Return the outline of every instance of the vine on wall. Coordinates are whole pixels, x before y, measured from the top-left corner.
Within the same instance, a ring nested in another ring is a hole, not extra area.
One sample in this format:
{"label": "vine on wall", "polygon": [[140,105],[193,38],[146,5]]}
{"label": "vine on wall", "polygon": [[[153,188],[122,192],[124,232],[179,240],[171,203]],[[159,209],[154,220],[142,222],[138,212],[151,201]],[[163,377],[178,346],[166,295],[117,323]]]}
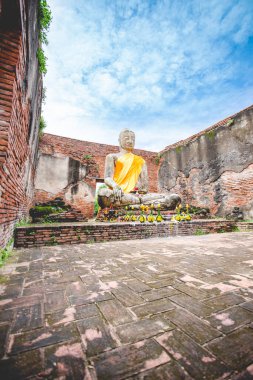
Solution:
{"label": "vine on wall", "polygon": [[39,70],[41,74],[45,75],[47,71],[46,64],[47,58],[43,49],[43,44],[47,45],[48,43],[47,35],[52,19],[52,14],[49,6],[47,2],[47,0],[39,0],[39,10],[38,14],[39,20],[39,36],[40,46],[37,51],[37,56],[39,64]]}
{"label": "vine on wall", "polygon": [[[42,75],[44,75],[47,73],[47,69],[46,64],[47,58],[43,49],[43,44],[47,45],[48,43],[47,35],[52,19],[52,14],[49,6],[46,0],[39,0],[38,20],[39,22],[39,39],[40,45],[37,51],[37,57],[39,66],[39,70]],[[46,127],[46,123],[44,118],[41,114],[39,126],[39,135],[40,139],[43,136],[44,130]],[[42,103],[45,103],[46,95],[46,90],[47,89],[43,88],[42,93]]]}

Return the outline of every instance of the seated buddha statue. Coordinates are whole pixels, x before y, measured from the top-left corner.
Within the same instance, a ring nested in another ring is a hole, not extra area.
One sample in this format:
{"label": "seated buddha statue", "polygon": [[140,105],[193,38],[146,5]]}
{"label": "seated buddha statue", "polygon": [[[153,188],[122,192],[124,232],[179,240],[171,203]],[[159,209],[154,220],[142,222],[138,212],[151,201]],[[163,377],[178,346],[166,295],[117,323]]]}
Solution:
{"label": "seated buddha statue", "polygon": [[119,134],[119,142],[120,148],[118,153],[113,153],[106,156],[104,182],[107,187],[101,187],[98,191],[98,203],[101,209],[112,206],[117,207],[131,205],[137,208],[142,204],[147,205],[153,204],[156,209],[158,203],[160,208],[166,210],[173,210],[181,200],[177,194],[168,194],[148,193],[148,174],[146,162],[142,157],[134,154],[133,151],[135,143],[135,132],[125,129]]}

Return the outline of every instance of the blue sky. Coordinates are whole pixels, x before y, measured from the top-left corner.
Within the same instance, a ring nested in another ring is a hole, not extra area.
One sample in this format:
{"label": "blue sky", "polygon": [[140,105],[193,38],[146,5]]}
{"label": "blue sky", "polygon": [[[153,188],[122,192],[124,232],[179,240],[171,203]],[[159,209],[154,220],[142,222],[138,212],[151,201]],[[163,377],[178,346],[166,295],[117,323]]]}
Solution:
{"label": "blue sky", "polygon": [[157,151],[162,150],[165,146],[187,137],[248,106],[253,103],[253,0],[73,0],[48,0],[53,15],[53,19],[48,36],[49,44],[46,48],[46,54],[48,58],[48,72],[44,80],[47,91],[47,99],[43,111],[48,126],[46,132],[79,139],[117,145],[118,133],[127,126],[136,132],[136,147]]}

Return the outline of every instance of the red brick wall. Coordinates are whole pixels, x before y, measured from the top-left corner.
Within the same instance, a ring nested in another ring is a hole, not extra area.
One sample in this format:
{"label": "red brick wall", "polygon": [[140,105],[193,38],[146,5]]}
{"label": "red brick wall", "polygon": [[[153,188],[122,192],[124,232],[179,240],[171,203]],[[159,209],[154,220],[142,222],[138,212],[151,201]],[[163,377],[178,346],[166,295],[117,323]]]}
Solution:
{"label": "red brick wall", "polygon": [[[89,169],[88,173],[83,181],[91,187],[95,192],[96,184],[96,178],[104,178],[104,170],[105,158],[107,154],[117,152],[119,151],[118,146],[109,145],[83,141],[49,134],[45,134],[41,140],[39,148],[40,154],[45,154],[50,155],[61,154],[76,160],[84,165],[88,165]],[[136,148],[135,153],[142,156],[146,161],[148,167],[149,179],[149,191],[153,192],[157,192],[157,171],[158,167],[155,161],[156,153],[143,150],[137,150]],[[75,201],[75,207],[77,207],[83,212],[86,217],[93,217],[93,208],[94,202],[92,201],[87,202],[84,197]],[[52,194],[47,192],[42,189],[36,189],[35,196],[35,202],[44,202],[59,196],[64,198],[64,194],[65,190],[63,189],[57,194]],[[92,156],[89,160],[85,156]],[[41,175],[39,171],[37,171],[37,176]]]}
{"label": "red brick wall", "polygon": [[[11,237],[15,223],[28,215],[28,211],[32,203],[33,193],[33,180],[35,172],[36,147],[38,144],[38,124],[36,130],[31,131],[31,128],[36,121],[35,119],[40,112],[40,96],[37,96],[29,84],[29,77],[26,53],[26,48],[24,44],[27,40],[26,31],[2,29],[0,32],[0,247],[3,247]],[[41,80],[38,84],[41,93]],[[34,64],[37,65],[37,58]]]}

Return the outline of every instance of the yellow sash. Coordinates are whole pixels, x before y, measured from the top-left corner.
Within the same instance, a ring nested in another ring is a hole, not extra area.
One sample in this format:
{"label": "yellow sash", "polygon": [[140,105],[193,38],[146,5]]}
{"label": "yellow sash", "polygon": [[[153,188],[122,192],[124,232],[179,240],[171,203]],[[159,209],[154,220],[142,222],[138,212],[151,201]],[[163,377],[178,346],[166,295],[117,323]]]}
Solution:
{"label": "yellow sash", "polygon": [[141,172],[143,164],[146,162],[141,156],[134,155],[133,153],[126,153],[118,158],[116,162],[115,170],[114,175],[114,181],[122,188],[123,192],[128,193],[134,189],[138,180],[138,178]]}

